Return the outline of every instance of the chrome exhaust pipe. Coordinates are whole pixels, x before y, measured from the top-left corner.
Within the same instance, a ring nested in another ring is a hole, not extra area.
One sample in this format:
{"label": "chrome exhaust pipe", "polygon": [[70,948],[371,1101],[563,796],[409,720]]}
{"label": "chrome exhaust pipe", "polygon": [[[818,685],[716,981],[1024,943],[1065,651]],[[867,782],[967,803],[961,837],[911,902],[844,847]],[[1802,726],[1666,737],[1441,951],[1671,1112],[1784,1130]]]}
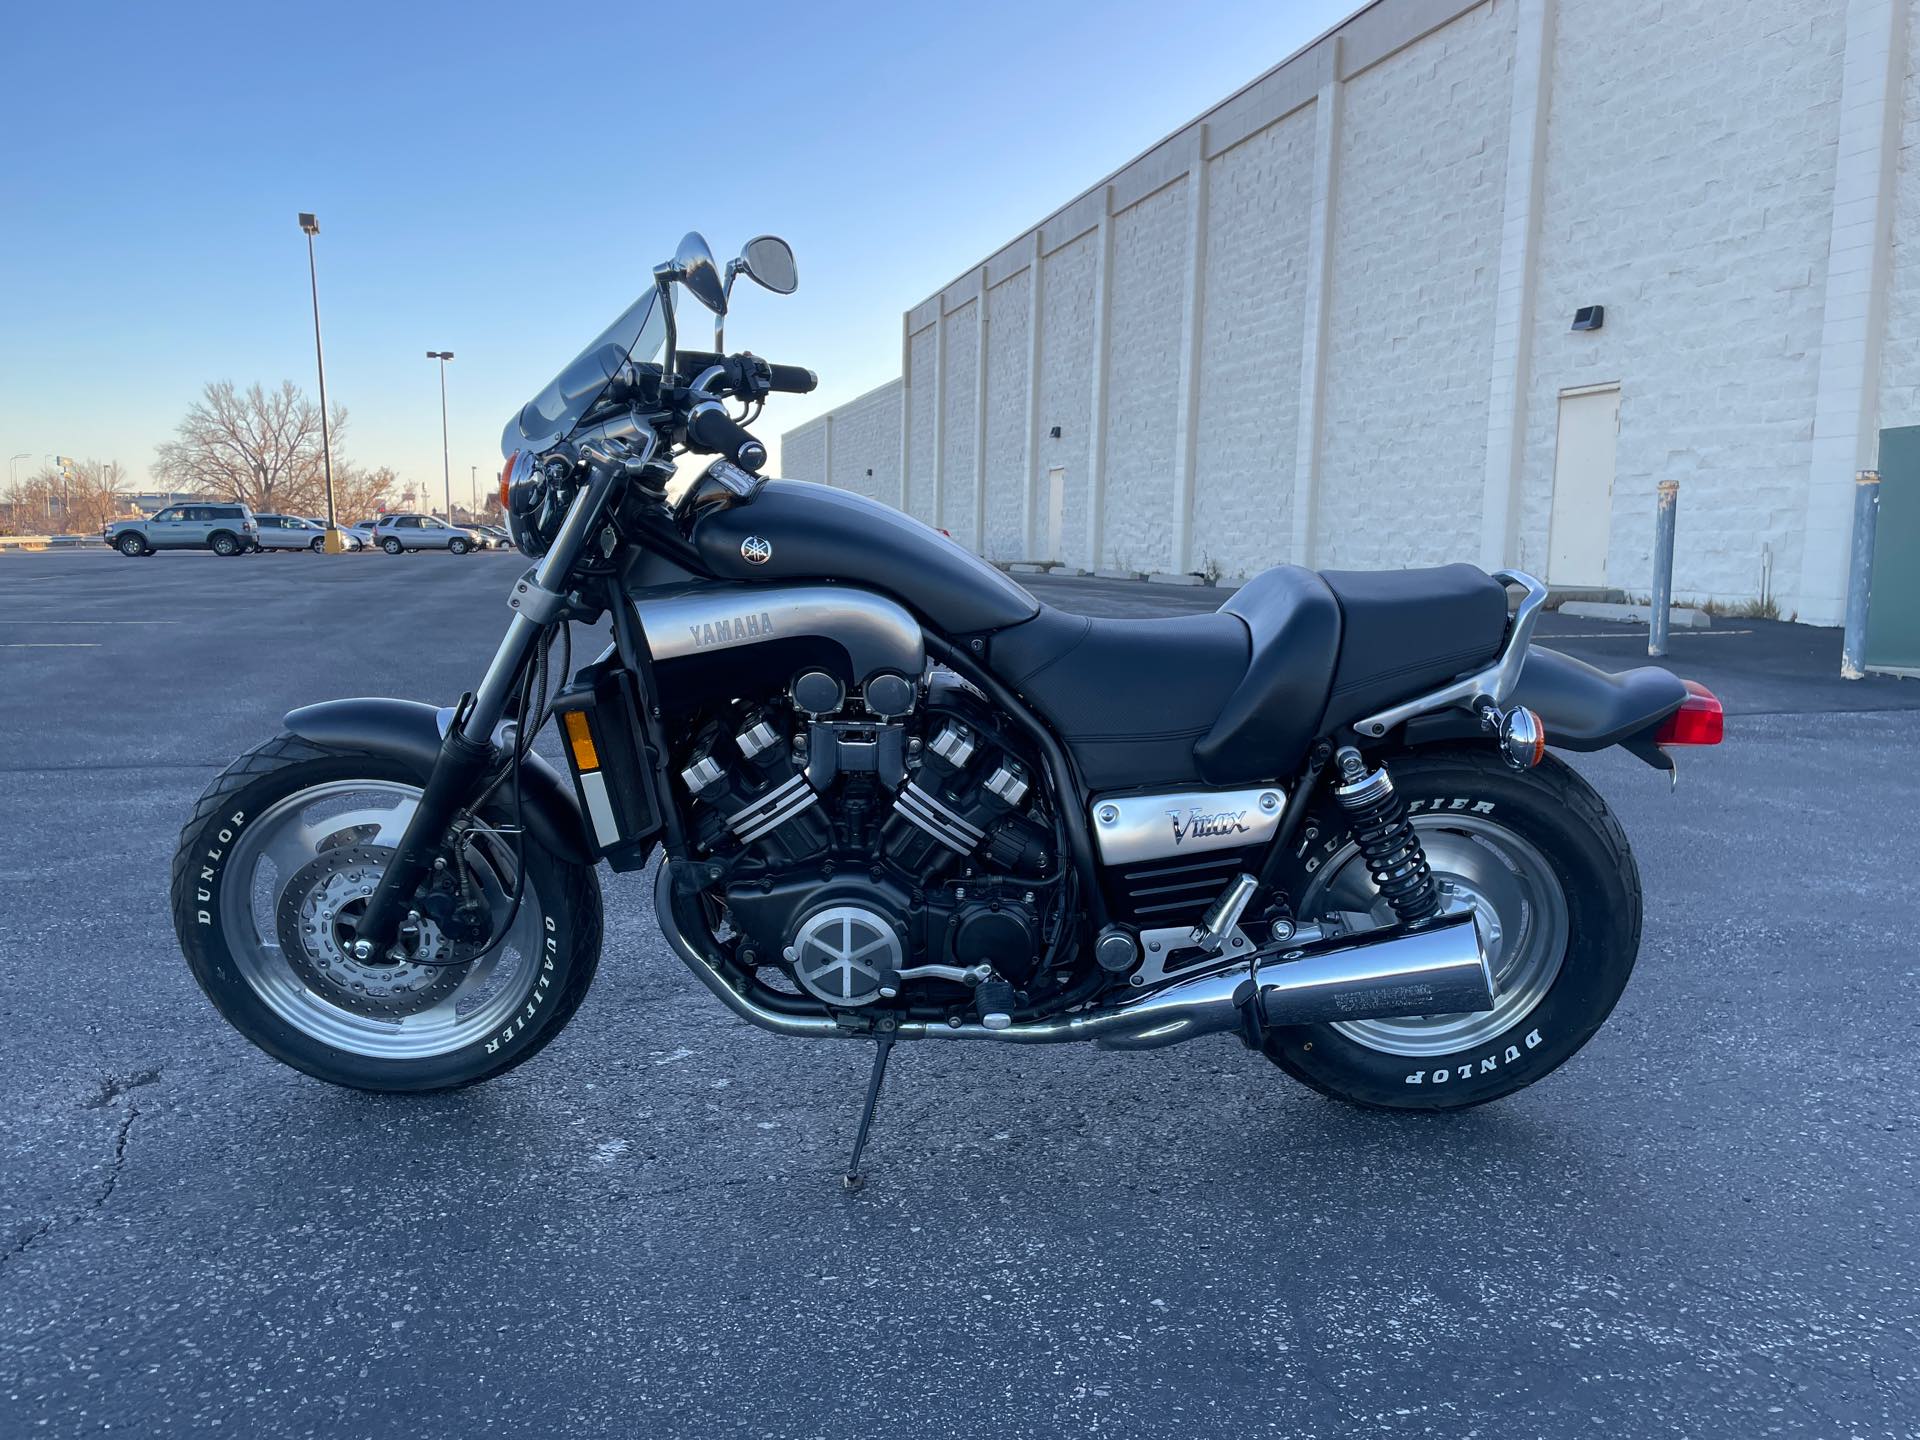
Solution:
{"label": "chrome exhaust pipe", "polygon": [[[1336,939],[1284,951],[1271,951],[1104,1007],[1053,1020],[989,1029],[982,1025],[902,1021],[896,1039],[960,1039],[1035,1044],[1087,1041],[1103,1049],[1157,1049],[1208,1034],[1246,1031],[1245,1006],[1258,1002],[1265,1025],[1286,1026],[1332,1021],[1394,1018],[1485,1010],[1494,1004],[1494,982],[1473,915],[1463,913],[1414,930]],[[829,1016],[796,1016],[769,1009],[737,989],[693,937],[701,932],[692,910],[684,920],[678,911],[670,863],[660,864],[656,880],[656,912],[665,938],[689,969],[735,1014],[772,1033],[826,1038],[859,1036]]]}

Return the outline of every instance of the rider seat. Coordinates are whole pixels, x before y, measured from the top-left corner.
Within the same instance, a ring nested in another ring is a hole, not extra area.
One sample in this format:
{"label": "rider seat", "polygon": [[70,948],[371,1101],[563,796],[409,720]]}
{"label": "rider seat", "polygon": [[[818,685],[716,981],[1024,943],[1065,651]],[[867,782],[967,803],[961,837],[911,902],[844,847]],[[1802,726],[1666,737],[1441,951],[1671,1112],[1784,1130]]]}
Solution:
{"label": "rider seat", "polygon": [[988,662],[1046,718],[1069,747],[1089,789],[1251,784],[1274,780],[1294,771],[1314,738],[1379,708],[1424,692],[1494,659],[1504,638],[1507,614],[1504,587],[1471,565],[1388,572],[1326,572],[1283,564],[1258,574],[1211,614],[1153,619],[1117,619],[1072,615],[1043,605],[1036,617],[992,636]]}

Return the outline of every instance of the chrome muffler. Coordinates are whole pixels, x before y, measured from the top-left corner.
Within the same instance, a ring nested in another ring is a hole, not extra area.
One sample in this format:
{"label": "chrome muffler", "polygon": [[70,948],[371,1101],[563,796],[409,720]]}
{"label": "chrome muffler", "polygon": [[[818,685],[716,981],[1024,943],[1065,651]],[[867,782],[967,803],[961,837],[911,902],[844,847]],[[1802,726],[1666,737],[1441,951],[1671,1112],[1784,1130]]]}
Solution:
{"label": "chrome muffler", "polygon": [[[1339,938],[1293,948],[1276,948],[1121,1002],[1057,1019],[989,1029],[980,1024],[903,1021],[895,1032],[897,1039],[945,1038],[1020,1043],[1090,1042],[1101,1048],[1126,1050],[1159,1048],[1209,1034],[1248,1031],[1245,1006],[1259,1004],[1261,1024],[1272,1027],[1482,1011],[1494,1005],[1495,981],[1473,915],[1469,913],[1440,919],[1415,929]],[[770,1032],[800,1036],[859,1036],[830,1016],[792,1015],[770,1009],[738,990],[694,938],[704,933],[695,906],[680,914],[669,864],[660,865],[656,881],[656,911],[664,935],[681,959],[723,1003],[744,1019]]]}

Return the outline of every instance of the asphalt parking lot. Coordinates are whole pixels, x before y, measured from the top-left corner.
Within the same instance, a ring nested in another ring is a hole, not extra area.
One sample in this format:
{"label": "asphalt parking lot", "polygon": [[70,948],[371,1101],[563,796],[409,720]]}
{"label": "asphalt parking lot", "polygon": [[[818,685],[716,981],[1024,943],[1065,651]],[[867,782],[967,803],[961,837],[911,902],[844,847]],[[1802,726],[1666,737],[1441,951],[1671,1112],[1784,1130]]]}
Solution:
{"label": "asphalt parking lot", "polygon": [[[1617,810],[1638,851],[1649,906],[1639,971],[1608,1027],[1565,1069],[1505,1102],[1449,1118],[1363,1114],[1318,1098],[1224,1038],[1141,1056],[1046,1048],[901,1047],[881,1105],[864,1192],[837,1186],[869,1059],[867,1048],[776,1040],[736,1022],[670,957],[652,921],[646,879],[607,876],[607,957],[581,1014],[550,1050],[498,1082],[450,1097],[404,1100],[336,1091],[272,1063],[223,1025],[178,958],[165,906],[177,826],[214,772],[299,703],[357,692],[449,700],[476,679],[504,622],[512,556],[117,556],[93,553],[0,555],[0,1434],[478,1435],[867,1435],[1912,1436],[1920,1432],[1920,982],[1912,872],[1920,838],[1920,683],[1832,681],[1832,633],[1740,622],[1674,637],[1672,662],[1729,702],[1727,745],[1683,760],[1680,787],[1618,752],[1578,762]],[[1049,601],[1107,613],[1215,606],[1211,592],[1043,579]],[[1548,641],[1607,664],[1645,663],[1641,633],[1550,616]]]}

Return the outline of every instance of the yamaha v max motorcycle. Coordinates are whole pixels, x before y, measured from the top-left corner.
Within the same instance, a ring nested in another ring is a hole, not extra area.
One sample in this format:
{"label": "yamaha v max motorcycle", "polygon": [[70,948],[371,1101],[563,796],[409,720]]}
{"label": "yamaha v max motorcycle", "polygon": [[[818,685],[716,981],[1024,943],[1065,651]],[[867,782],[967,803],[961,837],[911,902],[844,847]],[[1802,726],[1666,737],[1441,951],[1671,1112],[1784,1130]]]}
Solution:
{"label": "yamaha v max motorcycle", "polygon": [[[1096,620],[1052,609],[972,553],[899,511],[822,485],[762,478],[766,452],[750,431],[769,395],[812,391],[812,372],[724,350],[721,325],[738,275],[785,294],[797,285],[791,249],[762,236],[722,270],[695,233],[641,298],[507,424],[501,494],[516,545],[537,564],[513,585],[507,631],[478,687],[447,708],[400,699],[350,699],[305,707],[212,782],[183,831],[171,884],[176,932],[200,985],[232,1025],[275,1058],[331,1083],[383,1091],[438,1091],[491,1078],[531,1058],[567,1024],[593,979],[603,935],[597,867],[655,871],[653,897],[666,942],[704,986],[742,1019],[784,1036],[871,1038],[878,1050],[848,1174],[854,1177],[891,1044],[907,1038],[1151,1048],[1224,1033],[1330,1097],[1395,1109],[1457,1109],[1512,1093],[1565,1063],[1607,1018],[1634,966],[1641,924],[1641,883],[1624,833],[1598,794],[1547,749],[1624,748],[1664,770],[1673,746],[1719,742],[1722,710],[1710,692],[1653,667],[1610,675],[1529,642],[1547,591],[1531,576],[1464,566],[1376,573],[1267,569],[1210,615]],[[714,351],[680,348],[674,311],[680,289],[716,314]],[[570,627],[605,621],[613,643],[575,670]],[[548,720],[557,720],[565,773],[530,748]],[[716,457],[687,483],[674,462],[688,452]]]}

